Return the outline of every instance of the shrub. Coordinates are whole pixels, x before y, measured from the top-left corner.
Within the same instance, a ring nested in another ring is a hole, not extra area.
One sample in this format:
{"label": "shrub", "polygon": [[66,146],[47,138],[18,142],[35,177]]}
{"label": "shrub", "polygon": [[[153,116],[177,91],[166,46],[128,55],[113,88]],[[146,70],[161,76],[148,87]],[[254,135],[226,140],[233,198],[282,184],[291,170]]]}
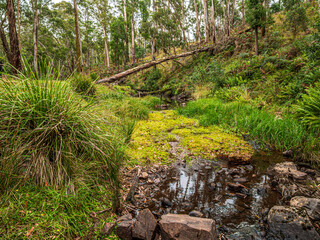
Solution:
{"label": "shrub", "polygon": [[113,183],[115,200],[118,200],[118,174],[119,168],[125,156],[122,150],[123,139],[115,133],[117,125],[113,126],[104,119],[97,118],[91,109],[91,105],[86,103],[74,93],[67,81],[41,80],[31,80],[17,79],[20,81],[17,85],[10,81],[1,83],[4,90],[0,96],[0,158],[0,190],[4,191],[10,187],[19,186],[29,182],[41,186],[53,186],[57,188],[67,186],[70,191],[74,191],[77,186],[89,186],[109,181]]}
{"label": "shrub", "polygon": [[307,94],[303,95],[302,98],[295,107],[297,117],[302,121],[302,123],[311,128],[319,132],[320,126],[320,90],[319,85],[314,88],[309,88],[311,89],[307,90]]}
{"label": "shrub", "polygon": [[146,80],[144,84],[144,86],[142,86],[142,89],[149,91],[154,91],[159,89],[158,83],[157,85],[159,79],[160,79],[162,75],[159,69],[158,68],[149,72]]}
{"label": "shrub", "polygon": [[89,76],[81,74],[74,74],[71,79],[71,86],[73,87],[74,91],[82,95],[89,96],[95,95],[96,91],[96,87],[94,85],[93,80]]}

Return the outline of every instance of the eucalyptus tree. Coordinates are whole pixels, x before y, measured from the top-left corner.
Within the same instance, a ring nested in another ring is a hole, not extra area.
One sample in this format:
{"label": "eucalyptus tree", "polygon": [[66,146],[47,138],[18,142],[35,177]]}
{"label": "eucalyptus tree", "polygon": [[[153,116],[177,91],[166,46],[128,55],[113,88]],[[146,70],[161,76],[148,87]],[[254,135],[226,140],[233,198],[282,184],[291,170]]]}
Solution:
{"label": "eucalyptus tree", "polygon": [[247,0],[246,2],[247,6],[246,15],[246,20],[249,25],[254,29],[255,35],[255,54],[257,55],[259,54],[258,43],[258,29],[259,27],[263,27],[265,25],[266,17],[265,19],[266,11],[263,5],[263,0]]}
{"label": "eucalyptus tree", "polygon": [[76,68],[77,72],[81,72],[82,70],[82,55],[81,38],[80,34],[79,17],[78,8],[77,4],[77,0],[73,0],[74,8],[74,15],[75,29],[75,33],[76,51]]}
{"label": "eucalyptus tree", "polygon": [[[21,59],[18,36],[16,28],[16,20],[14,4],[13,0],[6,0],[6,2],[2,1],[0,2],[1,6],[1,19],[2,17],[0,24],[0,37],[2,42],[2,46],[3,48],[9,63],[10,63],[13,68],[13,72],[16,72],[17,70],[21,70],[22,65],[21,64]],[[9,35],[9,43],[8,41],[5,29],[7,28],[8,29]],[[8,25],[9,26],[4,26],[7,21]]]}
{"label": "eucalyptus tree", "polygon": [[104,43],[104,62],[105,66],[110,67],[110,57],[108,44],[108,30],[110,26],[110,22],[112,17],[111,14],[111,8],[109,4],[108,0],[93,0],[93,10],[97,19],[102,27],[103,31]]}

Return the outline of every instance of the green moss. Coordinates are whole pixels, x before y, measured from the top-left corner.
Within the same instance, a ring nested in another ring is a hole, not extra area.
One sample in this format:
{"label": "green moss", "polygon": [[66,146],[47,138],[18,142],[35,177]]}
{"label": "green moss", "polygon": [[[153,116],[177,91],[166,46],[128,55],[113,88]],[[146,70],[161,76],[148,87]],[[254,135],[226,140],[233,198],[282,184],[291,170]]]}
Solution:
{"label": "green moss", "polygon": [[171,147],[169,143],[179,141],[180,146],[188,150],[191,155],[208,159],[214,159],[221,156],[235,159],[238,161],[248,161],[251,157],[253,153],[253,149],[243,140],[233,135],[223,132],[220,128],[215,126],[205,127],[199,126],[197,119],[192,119],[179,115],[174,111],[168,111],[149,113],[149,119],[138,122],[132,137],[131,146],[128,150],[128,155],[132,158],[131,164],[142,163],[148,163],[159,162],[165,164],[173,163],[176,159],[170,154]]}

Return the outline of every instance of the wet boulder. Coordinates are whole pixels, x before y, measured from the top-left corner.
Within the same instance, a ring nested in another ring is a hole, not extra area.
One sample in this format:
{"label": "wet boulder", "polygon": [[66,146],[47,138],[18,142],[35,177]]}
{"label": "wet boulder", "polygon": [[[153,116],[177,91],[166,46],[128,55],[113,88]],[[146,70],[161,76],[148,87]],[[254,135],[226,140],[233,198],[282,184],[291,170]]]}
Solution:
{"label": "wet boulder", "polygon": [[149,209],[145,209],[141,211],[140,211],[138,216],[137,216],[136,220],[133,225],[132,234],[133,238],[148,240],[154,239],[153,238],[153,237],[157,224],[157,222],[154,216]]}
{"label": "wet boulder", "polygon": [[305,239],[311,240],[315,240],[320,239],[319,235],[313,226],[305,211],[293,207],[281,206],[275,206],[270,209],[268,215],[267,220],[269,227],[270,234],[278,239],[289,240],[307,240]]}
{"label": "wet boulder", "polygon": [[116,229],[116,233],[121,239],[126,240],[130,240],[132,239],[132,235],[133,221],[132,216],[130,213],[119,218],[117,221],[118,224]]}
{"label": "wet boulder", "polygon": [[195,240],[193,239],[202,240],[216,240],[217,238],[215,221],[211,219],[207,219],[194,217],[191,217],[187,215],[175,214],[167,214],[163,215],[160,222],[161,234],[163,240]]}
{"label": "wet boulder", "polygon": [[320,220],[320,199],[314,198],[309,198],[301,196],[295,196],[297,197],[293,197],[290,201],[290,205],[293,207],[300,208],[304,208],[311,219],[316,221]]}

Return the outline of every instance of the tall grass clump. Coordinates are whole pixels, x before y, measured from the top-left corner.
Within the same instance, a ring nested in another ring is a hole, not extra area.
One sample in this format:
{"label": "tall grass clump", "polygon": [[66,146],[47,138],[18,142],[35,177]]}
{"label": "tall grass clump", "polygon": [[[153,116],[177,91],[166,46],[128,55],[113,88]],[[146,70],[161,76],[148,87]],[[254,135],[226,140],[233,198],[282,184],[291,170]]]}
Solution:
{"label": "tall grass clump", "polygon": [[219,125],[225,128],[233,130],[240,133],[247,133],[253,138],[258,139],[263,142],[274,147],[279,150],[284,150],[292,148],[305,151],[309,150],[319,143],[316,136],[313,132],[309,132],[298,120],[288,116],[279,117],[271,113],[266,112],[248,104],[240,102],[235,102],[225,103],[216,99],[204,99],[193,102],[191,102],[184,108],[179,109],[179,113],[191,117],[198,118],[200,123],[205,126],[212,125]]}
{"label": "tall grass clump", "polygon": [[71,77],[70,82],[71,80],[71,86],[73,87],[74,91],[82,95],[88,96],[92,96],[96,94],[97,91],[93,81],[91,77],[83,74],[75,74]]}
{"label": "tall grass clump", "polygon": [[28,79],[21,75],[13,81],[8,80],[0,82],[2,91],[0,98],[0,190],[4,192],[9,189],[29,183],[41,186],[52,186],[56,189],[66,187],[70,191],[74,191],[78,187],[88,187],[97,184],[106,184],[111,182],[114,190],[114,202],[118,204],[117,200],[119,196],[119,178],[118,174],[120,166],[125,156],[122,150],[124,142],[120,134],[115,134],[116,125],[114,126],[106,120],[96,116],[91,109],[90,104],[86,103],[76,94],[72,90],[68,82],[50,78],[41,80]]}
{"label": "tall grass clump", "polygon": [[320,90],[319,86],[314,88],[309,88],[311,89],[307,90],[307,94],[303,94],[302,98],[295,107],[297,117],[301,120],[301,122],[314,131],[318,131],[319,133],[320,125]]}

